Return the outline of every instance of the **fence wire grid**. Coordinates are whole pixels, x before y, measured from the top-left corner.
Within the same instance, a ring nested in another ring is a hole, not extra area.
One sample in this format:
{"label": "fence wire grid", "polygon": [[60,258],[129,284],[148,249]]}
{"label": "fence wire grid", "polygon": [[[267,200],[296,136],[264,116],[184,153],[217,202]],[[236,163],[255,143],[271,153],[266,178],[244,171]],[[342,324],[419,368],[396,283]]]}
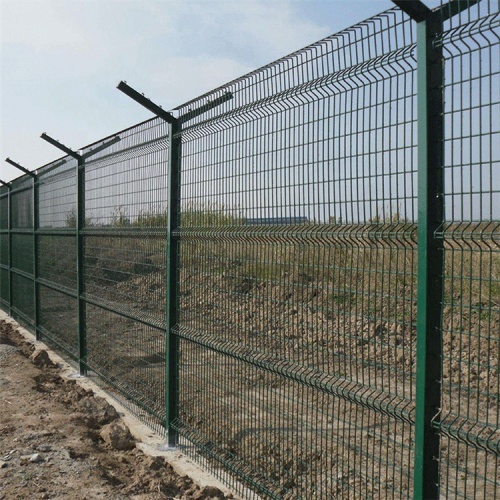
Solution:
{"label": "fence wire grid", "polygon": [[122,401],[146,423],[169,438],[245,498],[500,498],[500,13],[496,0],[443,2],[430,13],[411,11],[416,2],[399,2],[389,10],[272,63],[176,108],[172,124],[159,116],[80,149],[80,159],[66,156],[0,187],[0,307]]}

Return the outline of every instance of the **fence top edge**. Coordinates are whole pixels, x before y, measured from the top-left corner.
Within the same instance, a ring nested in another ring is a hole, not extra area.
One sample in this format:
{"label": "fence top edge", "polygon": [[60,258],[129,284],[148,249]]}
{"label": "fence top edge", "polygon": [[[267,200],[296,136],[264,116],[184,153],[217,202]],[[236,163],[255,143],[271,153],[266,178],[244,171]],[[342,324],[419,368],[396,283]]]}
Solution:
{"label": "fence top edge", "polygon": [[332,34],[271,62],[205,93],[179,105],[173,109],[177,111],[187,108],[196,103],[200,104],[207,99],[222,92],[226,92],[233,86],[259,74],[261,74],[283,63],[299,57],[308,51],[314,50],[323,45],[346,36],[351,44],[351,33],[356,30],[362,32],[368,25],[373,25],[377,22],[381,22],[382,19],[401,11],[398,7],[392,7],[365,20],[348,27],[336,33]]}

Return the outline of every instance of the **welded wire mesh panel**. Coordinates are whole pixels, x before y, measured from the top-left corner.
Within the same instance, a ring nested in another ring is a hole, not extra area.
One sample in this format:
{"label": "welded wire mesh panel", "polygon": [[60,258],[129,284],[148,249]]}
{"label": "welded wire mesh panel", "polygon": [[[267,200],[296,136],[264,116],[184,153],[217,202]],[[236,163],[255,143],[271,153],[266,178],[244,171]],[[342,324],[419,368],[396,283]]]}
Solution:
{"label": "welded wire mesh panel", "polygon": [[86,227],[119,228],[150,228],[157,229],[166,227],[166,198],[167,123],[160,119],[153,119],[119,134],[120,141],[91,157],[86,161],[85,178],[85,207]]}
{"label": "welded wire mesh panel", "polygon": [[43,234],[36,234],[38,249],[38,277],[43,285],[38,285],[39,307],[39,332],[43,340],[58,352],[64,354],[73,362],[78,359],[78,320],[76,290],[76,271],[77,267],[76,254],[77,178],[77,161],[69,156],[38,169],[38,213],[39,227]]}
{"label": "welded wire mesh panel", "polygon": [[[12,284],[11,311],[12,315],[26,327],[32,328],[35,320],[33,267],[34,261],[33,237],[31,229],[33,228],[33,184],[30,176],[22,176],[11,182],[11,226],[10,233],[11,255],[12,259],[10,263]],[[8,240],[6,246],[8,252]]]}
{"label": "welded wire mesh panel", "polygon": [[77,258],[76,237],[71,233],[67,235],[50,235],[46,234],[37,236],[38,240],[38,250],[39,254],[38,261],[38,274],[40,278],[49,282],[53,285],[60,287],[64,287],[74,292],[76,291],[77,283]]}
{"label": "welded wire mesh panel", "polygon": [[77,301],[76,296],[72,296],[49,287],[38,285],[39,303],[39,327],[42,334],[43,341],[49,345],[56,351],[65,355],[71,360],[78,360],[78,356]]}
{"label": "welded wire mesh panel", "polygon": [[[302,498],[412,496],[412,485],[406,467],[411,462],[415,352],[416,241],[416,134],[415,63],[412,25],[399,10],[392,10],[304,49],[180,107],[182,145],[180,243],[180,317],[178,333],[183,338],[181,356],[181,407],[195,408],[196,419],[183,412],[178,424],[185,434],[193,433],[199,443],[217,443],[212,457],[234,470],[239,460],[246,465],[239,477],[251,488],[271,496]],[[201,426],[203,407],[210,398],[210,420]],[[260,429],[253,433],[244,415]],[[244,439],[246,446],[234,445]]]}
{"label": "welded wire mesh panel", "polygon": [[12,273],[11,277],[12,281],[12,300],[11,304],[12,308],[12,314],[15,319],[21,321],[26,326],[32,326],[34,322],[34,289],[33,280],[24,276],[20,275],[16,273]]}
{"label": "welded wire mesh panel", "polygon": [[66,157],[42,168],[38,171],[39,179],[39,227],[44,229],[57,228],[76,228],[76,192],[77,184],[76,175],[77,161],[70,157]]}
{"label": "welded wire mesh panel", "polygon": [[8,228],[9,201],[7,188],[3,187],[0,190],[0,230],[7,230]]}
{"label": "welded wire mesh panel", "polygon": [[[87,321],[88,367],[100,376],[115,396],[128,401],[128,406],[156,428],[165,424],[165,321],[166,301],[165,278],[167,206],[167,125],[163,120],[153,119],[119,133],[119,141],[88,159],[85,168],[85,185],[84,274]],[[84,149],[87,153],[100,144]]]}
{"label": "welded wire mesh panel", "polygon": [[167,124],[162,120],[154,119],[121,133],[119,142],[93,157],[86,167],[86,186],[85,203],[86,223],[85,254],[85,279],[87,295],[93,299],[113,303],[113,307],[133,311],[136,315],[152,317],[154,321],[164,323],[165,305],[166,212]]}
{"label": "welded wire mesh panel", "polygon": [[14,233],[11,235],[12,241],[12,267],[32,275],[33,273],[34,252],[33,245],[33,234],[18,234]]}
{"label": "welded wire mesh panel", "polygon": [[165,274],[166,237],[157,235],[146,235],[139,233],[130,232],[122,235],[98,235],[86,237],[85,273],[86,293],[95,300],[101,300],[138,317],[147,317],[163,325],[166,307]]}
{"label": "welded wire mesh panel", "polygon": [[33,227],[33,196],[32,189],[25,189],[21,191],[13,193],[11,197],[12,203],[12,229],[25,229]]}
{"label": "welded wire mesh panel", "polygon": [[[331,393],[318,391],[284,375],[263,371],[259,368],[201,346],[194,346],[189,342],[183,342],[182,352],[183,380],[181,387],[181,414],[179,431],[198,446],[198,452],[213,470],[222,466],[234,473],[259,495],[281,498],[345,498],[406,497],[411,484],[412,438],[411,424],[395,421],[392,417],[341,398],[332,397]],[[384,448],[384,454],[373,453],[381,443]],[[193,393],[200,395],[193,399]],[[246,492],[245,498],[252,497]]]}
{"label": "welded wire mesh panel", "polygon": [[500,494],[500,400],[500,109],[500,18],[498,2],[486,0],[477,4],[445,24],[445,33],[438,42],[442,46],[445,60],[445,192],[446,221],[442,233],[446,259],[443,322],[443,389],[441,422],[438,428],[442,434],[441,459],[441,484],[443,496],[453,498],[497,498]]}
{"label": "welded wire mesh panel", "polygon": [[6,233],[0,233],[0,265],[7,266],[8,266],[9,262],[9,237],[8,233],[4,232]]}
{"label": "welded wire mesh panel", "polygon": [[9,271],[4,268],[0,268],[0,302],[4,310],[8,310],[9,304]]}
{"label": "welded wire mesh panel", "polygon": [[2,185],[0,188],[0,307],[7,311],[9,307],[9,273],[8,269],[9,263],[9,203],[8,188]]}
{"label": "welded wire mesh panel", "polygon": [[165,336],[164,329],[156,328],[116,313],[88,304],[86,329],[88,341],[88,364],[92,371],[106,386],[113,396],[129,407],[145,421],[159,431],[165,423]]}

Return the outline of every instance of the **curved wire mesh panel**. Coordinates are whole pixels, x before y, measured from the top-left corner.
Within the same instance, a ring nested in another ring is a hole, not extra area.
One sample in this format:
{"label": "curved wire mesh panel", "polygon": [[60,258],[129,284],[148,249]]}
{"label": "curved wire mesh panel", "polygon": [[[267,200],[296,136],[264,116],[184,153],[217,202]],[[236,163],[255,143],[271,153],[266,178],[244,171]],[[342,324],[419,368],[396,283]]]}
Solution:
{"label": "curved wire mesh panel", "polygon": [[[254,492],[278,498],[335,497],[412,496],[412,481],[405,464],[412,463],[415,355],[416,225],[416,101],[413,27],[398,9],[393,9],[263,68],[179,108],[182,131],[180,250],[180,317],[178,334],[181,338],[180,432],[201,445],[201,455],[234,471]],[[228,94],[233,98],[197,117],[193,111]]]}
{"label": "curved wire mesh panel", "polygon": [[[120,140],[85,160],[85,173],[84,270],[86,313],[87,365],[106,385],[109,391],[156,428],[162,431],[165,421],[165,317],[166,305],[165,279],[167,204],[167,124],[159,119],[153,119],[119,133]],[[101,144],[97,144],[82,151],[85,156]]]}
{"label": "curved wire mesh panel", "polygon": [[68,156],[37,169],[38,179],[38,226],[36,235],[38,255],[38,283],[37,283],[39,318],[38,328],[41,339],[57,351],[66,355],[72,363],[77,361],[79,356],[77,319],[77,262],[76,239],[77,193],[77,160]]}
{"label": "curved wire mesh panel", "polygon": [[446,218],[440,237],[444,240],[445,262],[445,286],[442,330],[443,344],[442,413],[438,429],[442,434],[441,457],[441,491],[443,496],[454,498],[496,498],[500,493],[499,455],[500,447],[499,409],[500,379],[500,196],[500,15],[496,1],[483,1],[446,22],[444,33],[436,42],[443,47],[445,76],[445,116],[444,159],[445,187],[444,193]]}
{"label": "curved wire mesh panel", "polygon": [[9,247],[10,243],[9,228],[9,189],[3,185],[0,188],[0,303],[4,309],[9,310],[9,300],[10,302],[9,291],[10,287],[9,282],[10,278],[9,267]]}

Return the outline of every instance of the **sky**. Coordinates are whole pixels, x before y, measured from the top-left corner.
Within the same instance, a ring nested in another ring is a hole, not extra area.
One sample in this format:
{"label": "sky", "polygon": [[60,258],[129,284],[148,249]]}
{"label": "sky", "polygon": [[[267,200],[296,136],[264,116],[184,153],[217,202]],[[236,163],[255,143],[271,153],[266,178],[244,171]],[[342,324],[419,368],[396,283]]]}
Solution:
{"label": "sky", "polygon": [[115,88],[123,80],[164,108],[171,109],[191,99],[298,49],[394,6],[390,0],[45,0],[0,0],[0,179],[8,181],[19,176],[19,172],[4,161],[7,157],[32,170],[64,155],[39,137],[43,131],[74,150],[154,116]]}

